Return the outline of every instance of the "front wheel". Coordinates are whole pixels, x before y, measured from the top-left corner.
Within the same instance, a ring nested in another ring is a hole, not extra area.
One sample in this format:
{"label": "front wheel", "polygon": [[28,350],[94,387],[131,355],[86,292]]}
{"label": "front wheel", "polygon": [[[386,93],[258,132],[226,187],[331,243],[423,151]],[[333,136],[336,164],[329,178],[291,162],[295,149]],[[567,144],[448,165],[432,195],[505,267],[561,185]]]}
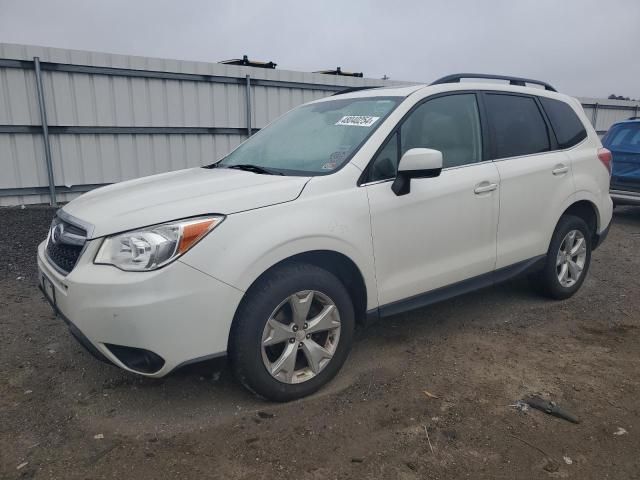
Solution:
{"label": "front wheel", "polygon": [[245,387],[262,397],[277,401],[288,401],[311,394],[335,376],[350,352],[355,322],[353,305],[348,292],[339,279],[329,272],[313,265],[305,264],[290,264],[275,269],[257,282],[248,292],[236,314],[230,337],[229,352],[231,363],[236,376]]}
{"label": "front wheel", "polygon": [[546,258],[544,267],[533,279],[539,290],[546,296],[556,299],[566,299],[576,293],[584,281],[589,268],[591,256],[591,233],[585,221],[577,216],[565,215],[560,220],[553,235]]}

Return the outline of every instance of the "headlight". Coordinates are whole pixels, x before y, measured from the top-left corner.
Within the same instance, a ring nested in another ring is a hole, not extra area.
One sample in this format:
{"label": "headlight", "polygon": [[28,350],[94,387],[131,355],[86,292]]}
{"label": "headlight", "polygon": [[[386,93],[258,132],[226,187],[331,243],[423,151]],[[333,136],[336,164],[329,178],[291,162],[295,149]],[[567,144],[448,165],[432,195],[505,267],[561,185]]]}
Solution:
{"label": "headlight", "polygon": [[173,261],[190,249],[209,232],[223,221],[224,216],[205,216],[160,224],[111,236],[105,238],[95,258],[94,263],[112,265],[127,271],[150,271],[161,267]]}

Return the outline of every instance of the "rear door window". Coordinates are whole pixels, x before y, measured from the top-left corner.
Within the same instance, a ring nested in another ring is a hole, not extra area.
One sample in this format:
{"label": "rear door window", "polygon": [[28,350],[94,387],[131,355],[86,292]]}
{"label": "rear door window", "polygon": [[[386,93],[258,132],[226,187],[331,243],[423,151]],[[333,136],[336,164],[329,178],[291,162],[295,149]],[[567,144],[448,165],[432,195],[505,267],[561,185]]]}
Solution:
{"label": "rear door window", "polygon": [[562,101],[543,97],[539,97],[540,100],[553,128],[560,148],[569,148],[579,143],[587,137],[586,129],[570,105]]}
{"label": "rear door window", "polygon": [[540,153],[550,151],[550,141],[546,123],[534,98],[526,96],[505,94],[496,94],[490,93],[485,95],[485,102],[492,148],[492,159],[499,159]]}

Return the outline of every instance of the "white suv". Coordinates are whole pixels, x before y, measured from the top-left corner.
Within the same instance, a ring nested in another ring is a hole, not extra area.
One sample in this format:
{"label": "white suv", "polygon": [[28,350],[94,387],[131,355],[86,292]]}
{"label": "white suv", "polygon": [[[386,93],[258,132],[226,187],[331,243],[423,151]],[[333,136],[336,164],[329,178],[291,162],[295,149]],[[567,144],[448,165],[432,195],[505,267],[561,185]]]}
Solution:
{"label": "white suv", "polygon": [[609,186],[611,154],[604,148],[577,101],[538,81],[490,76],[508,83],[460,82],[460,78],[487,76],[467,74],[448,76],[428,86],[366,89],[335,95],[296,108],[250,138],[223,159],[209,166],[151,176],[104,187],[81,196],[57,212],[47,239],[38,248],[42,290],[82,344],[96,356],[129,371],[158,378],[185,364],[227,354],[239,380],[256,394],[282,402],[316,391],[337,373],[351,349],[355,324],[368,317],[385,317],[492,284],[525,272],[530,274],[541,291],[555,300],[569,297],[579,289],[587,274],[591,253],[606,235],[612,214]]}

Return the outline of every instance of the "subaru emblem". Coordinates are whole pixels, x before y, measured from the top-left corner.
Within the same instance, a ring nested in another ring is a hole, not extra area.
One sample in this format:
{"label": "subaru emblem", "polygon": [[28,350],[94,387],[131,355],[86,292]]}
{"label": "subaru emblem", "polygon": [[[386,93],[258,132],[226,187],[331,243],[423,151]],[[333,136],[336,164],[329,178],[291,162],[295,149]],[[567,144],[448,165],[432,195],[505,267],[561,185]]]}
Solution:
{"label": "subaru emblem", "polygon": [[53,244],[57,244],[61,239],[64,232],[64,224],[60,223],[59,223],[52,229],[51,236],[51,240]]}

